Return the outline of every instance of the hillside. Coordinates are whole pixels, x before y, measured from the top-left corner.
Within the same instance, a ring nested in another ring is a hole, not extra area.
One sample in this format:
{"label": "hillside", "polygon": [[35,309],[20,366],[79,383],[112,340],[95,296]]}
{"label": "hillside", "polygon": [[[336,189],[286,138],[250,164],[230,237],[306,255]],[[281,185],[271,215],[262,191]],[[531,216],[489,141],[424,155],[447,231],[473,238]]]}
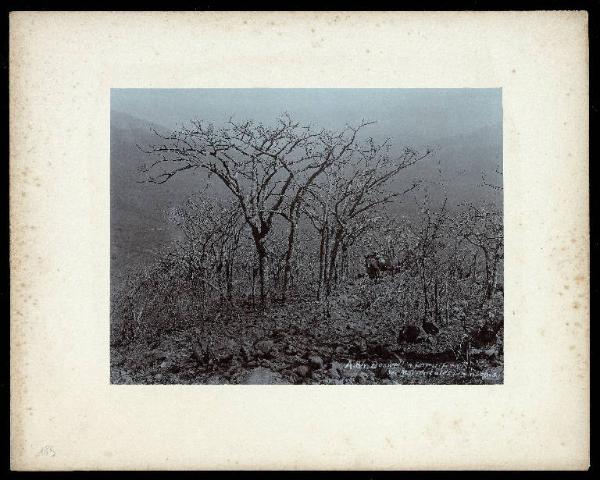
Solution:
{"label": "hillside", "polygon": [[153,253],[170,242],[173,238],[163,212],[170,207],[180,203],[203,183],[200,176],[192,175],[175,178],[163,185],[140,183],[138,168],[145,155],[136,145],[143,146],[155,141],[155,135],[151,132],[151,127],[161,131],[162,127],[144,121],[118,112],[111,112],[111,216],[111,275],[113,281],[118,281],[131,265],[139,265],[152,256]]}
{"label": "hillside", "polygon": [[[165,131],[165,127],[116,111],[111,111],[111,274],[113,282],[118,282],[131,267],[142,264],[153,257],[153,253],[165,246],[174,238],[174,234],[163,213],[170,207],[179,204],[190,195],[203,189],[207,180],[205,175],[197,173],[174,177],[167,183],[160,185],[139,183],[140,178],[137,170],[145,155],[138,147],[157,142],[152,130]],[[501,180],[495,170],[502,170],[502,148],[501,125],[483,127],[465,135],[434,140],[428,144],[436,149],[433,157],[405,171],[390,188],[404,189],[415,179],[421,179],[433,205],[441,203],[447,194],[449,208],[468,201],[477,205],[489,202],[502,206],[502,192],[481,185],[483,172],[489,182],[498,184]],[[406,197],[391,208],[391,212],[410,217],[417,209],[416,201],[424,199],[424,193],[420,192]],[[215,184],[215,191],[222,190]]]}

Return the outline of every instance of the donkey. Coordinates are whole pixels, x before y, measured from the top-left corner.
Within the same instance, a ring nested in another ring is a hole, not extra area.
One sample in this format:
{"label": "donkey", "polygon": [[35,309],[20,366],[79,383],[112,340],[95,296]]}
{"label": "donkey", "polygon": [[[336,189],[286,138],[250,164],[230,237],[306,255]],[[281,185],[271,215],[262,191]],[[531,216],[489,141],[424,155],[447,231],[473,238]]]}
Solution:
{"label": "donkey", "polygon": [[385,255],[373,253],[371,253],[365,256],[365,265],[366,271],[368,275],[371,279],[375,279],[379,277],[382,272],[386,271],[394,273],[396,269],[393,265],[389,257]]}

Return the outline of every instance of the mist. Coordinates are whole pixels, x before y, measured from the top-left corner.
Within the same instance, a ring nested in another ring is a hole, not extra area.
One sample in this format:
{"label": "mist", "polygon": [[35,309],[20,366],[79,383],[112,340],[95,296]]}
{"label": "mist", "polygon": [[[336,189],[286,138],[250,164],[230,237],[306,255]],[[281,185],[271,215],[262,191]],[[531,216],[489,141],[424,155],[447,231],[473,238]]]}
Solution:
{"label": "mist", "polygon": [[338,129],[347,124],[356,124],[363,120],[377,122],[365,132],[377,138],[391,137],[395,144],[426,144],[448,137],[468,134],[484,127],[492,127],[498,129],[501,136],[502,114],[501,89],[490,89],[111,89],[111,109],[125,113],[170,128],[175,128],[193,119],[222,123],[226,122],[232,117],[238,120],[251,119],[269,124],[283,112],[289,112],[298,122],[311,124],[330,129]]}

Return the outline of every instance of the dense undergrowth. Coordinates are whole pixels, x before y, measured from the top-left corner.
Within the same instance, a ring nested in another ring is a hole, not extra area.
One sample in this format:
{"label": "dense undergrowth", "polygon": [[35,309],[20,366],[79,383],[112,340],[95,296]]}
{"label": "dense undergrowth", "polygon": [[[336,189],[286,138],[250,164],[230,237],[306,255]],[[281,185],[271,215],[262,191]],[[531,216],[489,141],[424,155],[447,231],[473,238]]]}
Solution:
{"label": "dense undergrowth", "polygon": [[[497,290],[490,301],[478,302],[480,294],[453,301],[450,310],[432,321],[424,318],[415,286],[415,277],[403,272],[374,279],[363,277],[343,284],[328,299],[294,296],[284,303],[272,301],[263,308],[249,301],[235,303],[222,299],[208,307],[193,303],[193,295],[168,299],[151,295],[153,282],[161,282],[159,275],[149,275],[144,286],[160,310],[152,313],[163,318],[162,322],[149,322],[142,311],[131,323],[129,332],[121,323],[114,322],[110,380],[114,383],[175,384],[242,384],[255,383],[278,384],[455,384],[502,383],[503,345],[503,293]],[[140,290],[133,295],[139,302]]]}

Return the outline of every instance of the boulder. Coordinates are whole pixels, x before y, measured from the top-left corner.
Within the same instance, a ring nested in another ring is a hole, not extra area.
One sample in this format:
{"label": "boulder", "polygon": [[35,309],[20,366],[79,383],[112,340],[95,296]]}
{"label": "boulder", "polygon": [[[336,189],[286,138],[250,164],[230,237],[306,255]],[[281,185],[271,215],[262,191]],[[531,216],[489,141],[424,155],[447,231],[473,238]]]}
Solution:
{"label": "boulder", "polygon": [[316,355],[310,355],[308,359],[311,367],[316,370],[323,368],[324,363],[321,357],[320,357]]}
{"label": "boulder", "polygon": [[147,356],[147,362],[148,364],[153,363],[157,363],[162,361],[166,359],[167,355],[163,352],[157,349],[154,349],[149,352]]}
{"label": "boulder", "polygon": [[113,383],[111,380],[111,383],[122,384],[131,384],[135,383],[134,379],[133,378],[130,374],[124,372],[120,372],[116,375],[116,379]]}
{"label": "boulder", "polygon": [[383,379],[390,379],[390,372],[389,368],[382,366],[380,366],[376,368],[374,373],[375,373],[376,378]]}
{"label": "boulder", "polygon": [[476,359],[491,360],[496,357],[498,353],[496,349],[492,347],[488,349],[478,348],[473,348],[470,353],[471,354],[471,358]]}
{"label": "boulder", "polygon": [[177,363],[171,360],[164,360],[160,365],[161,370],[162,370],[173,373],[178,373],[181,369],[180,365]]}
{"label": "boulder", "polygon": [[368,347],[368,353],[382,359],[388,359],[393,357],[393,353],[389,347],[380,343],[371,343]]}
{"label": "boulder", "polygon": [[360,384],[362,385],[370,383],[368,374],[364,372],[359,372],[361,373],[358,373],[354,379],[354,380],[356,384]]}
{"label": "boulder", "polygon": [[488,325],[484,325],[471,330],[471,339],[473,347],[485,347],[495,343],[496,339],[496,331],[492,326]]}
{"label": "boulder", "polygon": [[278,373],[263,367],[258,367],[245,374],[240,383],[250,385],[256,384],[261,385],[283,384],[287,383],[283,379],[281,375]]}
{"label": "boulder", "polygon": [[197,363],[202,364],[209,364],[211,354],[209,349],[208,344],[202,344],[198,342],[192,342],[192,357]]}
{"label": "boulder", "polygon": [[349,350],[349,353],[353,355],[365,355],[367,352],[367,343],[365,339],[361,337],[361,338],[354,343]]}
{"label": "boulder", "polygon": [[243,345],[240,349],[240,356],[243,362],[245,363],[249,362],[252,358],[252,354],[249,348]]}
{"label": "boulder", "polygon": [[264,339],[266,340],[261,340],[257,342],[254,346],[255,350],[258,355],[265,356],[269,356],[273,350],[275,345],[274,341],[273,341],[269,339]]}
{"label": "boulder", "polygon": [[337,372],[338,376],[343,377],[352,377],[356,374],[356,370],[349,368],[345,368],[347,365],[347,363],[340,362],[336,361],[332,361],[330,369],[333,372]]}
{"label": "boulder", "polygon": [[210,385],[214,385],[227,384],[229,383],[226,379],[222,377],[217,375],[213,375],[206,380],[205,384]]}
{"label": "boulder", "polygon": [[232,352],[226,352],[219,355],[219,356],[217,360],[219,364],[224,365],[229,365],[232,361],[234,356]]}
{"label": "boulder", "polygon": [[304,378],[310,378],[312,375],[312,371],[310,367],[306,365],[300,365],[294,369],[294,373],[296,373],[299,377]]}
{"label": "boulder", "polygon": [[440,331],[438,326],[434,323],[430,321],[424,320],[422,325],[425,332],[430,335],[437,335]]}
{"label": "boulder", "polygon": [[420,335],[421,331],[419,327],[415,325],[405,325],[399,333],[398,338],[398,343],[414,343],[418,342]]}

